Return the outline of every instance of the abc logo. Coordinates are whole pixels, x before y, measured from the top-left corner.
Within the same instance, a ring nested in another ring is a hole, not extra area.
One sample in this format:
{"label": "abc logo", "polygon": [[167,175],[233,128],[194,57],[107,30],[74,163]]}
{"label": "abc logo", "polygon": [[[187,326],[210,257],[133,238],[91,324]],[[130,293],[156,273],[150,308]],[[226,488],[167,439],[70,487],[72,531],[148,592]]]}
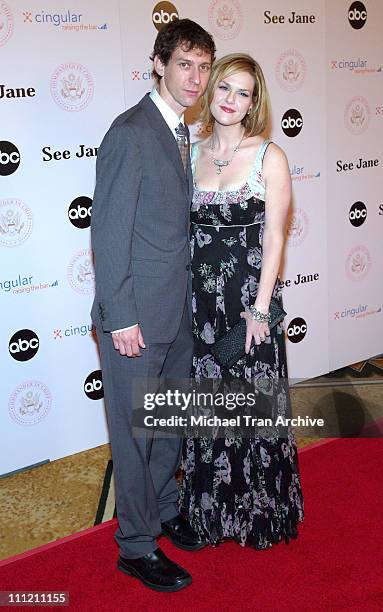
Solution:
{"label": "abc logo", "polygon": [[282,118],[281,125],[283,132],[289,137],[294,137],[298,135],[302,129],[303,125],[303,119],[301,114],[298,110],[294,109],[290,109],[286,111]]}
{"label": "abc logo", "polygon": [[11,174],[15,172],[18,168],[20,164],[20,155],[19,151],[16,146],[12,143],[8,141],[0,141],[0,175],[6,176]]}
{"label": "abc logo", "polygon": [[303,340],[307,332],[307,325],[304,319],[300,317],[295,317],[290,323],[287,329],[287,336],[290,341],[294,343],[297,343]]}
{"label": "abc logo", "polygon": [[16,361],[26,361],[32,359],[36,354],[39,348],[39,339],[37,335],[34,331],[28,329],[24,329],[15,333],[11,338],[9,342],[9,353]]}
{"label": "abc logo", "polygon": [[351,26],[355,29],[361,29],[365,24],[367,20],[367,11],[365,6],[361,1],[356,1],[351,4],[348,13],[348,19]]}
{"label": "abc logo", "polygon": [[101,370],[96,370],[89,374],[85,381],[84,386],[84,391],[86,395],[89,399],[96,400],[103,399],[104,395],[102,376]]}
{"label": "abc logo", "polygon": [[172,3],[165,1],[157,3],[153,10],[152,17],[153,23],[157,30],[161,30],[163,26],[164,26],[174,20],[179,18],[178,12],[175,6]]}
{"label": "abc logo", "polygon": [[367,215],[367,210],[366,205],[362,202],[358,201],[353,204],[350,209],[349,214],[349,219],[351,223],[354,227],[358,227],[362,225],[366,219]]}
{"label": "abc logo", "polygon": [[91,221],[91,214],[92,202],[91,198],[85,196],[81,196],[73,200],[69,207],[68,212],[68,217],[71,223],[76,227],[82,229],[89,228]]}

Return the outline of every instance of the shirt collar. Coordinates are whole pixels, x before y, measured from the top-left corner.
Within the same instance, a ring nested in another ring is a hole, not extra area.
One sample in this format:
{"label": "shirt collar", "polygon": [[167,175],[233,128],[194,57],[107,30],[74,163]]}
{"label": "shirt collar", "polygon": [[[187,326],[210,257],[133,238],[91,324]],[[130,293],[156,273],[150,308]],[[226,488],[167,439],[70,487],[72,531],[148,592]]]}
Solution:
{"label": "shirt collar", "polygon": [[184,123],[184,114],[180,118],[173,110],[165,101],[160,95],[157,89],[154,87],[150,94],[150,98],[157,107],[164,119],[166,123],[176,138],[175,128],[181,123],[179,122]]}

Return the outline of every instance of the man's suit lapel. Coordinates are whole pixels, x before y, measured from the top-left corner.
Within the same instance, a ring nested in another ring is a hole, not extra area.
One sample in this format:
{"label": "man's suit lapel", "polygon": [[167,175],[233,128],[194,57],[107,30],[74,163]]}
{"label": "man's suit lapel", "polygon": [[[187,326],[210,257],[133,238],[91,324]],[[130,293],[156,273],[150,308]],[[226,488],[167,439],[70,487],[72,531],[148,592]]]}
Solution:
{"label": "man's suit lapel", "polygon": [[150,124],[155,133],[155,135],[160,142],[164,150],[165,154],[172,162],[186,190],[188,191],[188,181],[186,177],[179,150],[175,139],[169,128],[155,104],[152,101],[148,94],[141,100],[140,104],[144,109]]}

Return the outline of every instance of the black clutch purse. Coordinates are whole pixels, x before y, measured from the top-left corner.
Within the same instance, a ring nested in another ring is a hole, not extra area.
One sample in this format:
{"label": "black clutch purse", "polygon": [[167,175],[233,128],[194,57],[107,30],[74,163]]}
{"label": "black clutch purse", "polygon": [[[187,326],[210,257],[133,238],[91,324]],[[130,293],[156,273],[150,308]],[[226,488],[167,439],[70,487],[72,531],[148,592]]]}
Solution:
{"label": "black clutch purse", "polygon": [[[228,333],[213,344],[210,348],[211,353],[219,364],[224,367],[229,368],[241,358],[245,355],[245,345],[247,326],[246,319],[241,319],[240,322],[233,326]],[[271,317],[269,325],[270,330],[283,320],[287,313],[281,307],[276,299],[272,298],[270,303],[269,310]]]}

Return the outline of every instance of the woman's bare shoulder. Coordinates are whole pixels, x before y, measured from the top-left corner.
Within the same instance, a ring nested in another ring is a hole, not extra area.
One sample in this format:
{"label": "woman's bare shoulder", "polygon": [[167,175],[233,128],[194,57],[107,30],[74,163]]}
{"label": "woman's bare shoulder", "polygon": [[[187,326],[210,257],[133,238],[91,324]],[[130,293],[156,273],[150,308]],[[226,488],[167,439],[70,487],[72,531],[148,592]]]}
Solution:
{"label": "woman's bare shoulder", "polygon": [[280,146],[275,143],[271,141],[268,146],[264,158],[264,164],[265,170],[269,166],[275,167],[275,165],[286,166],[288,163],[287,157],[284,151]]}

